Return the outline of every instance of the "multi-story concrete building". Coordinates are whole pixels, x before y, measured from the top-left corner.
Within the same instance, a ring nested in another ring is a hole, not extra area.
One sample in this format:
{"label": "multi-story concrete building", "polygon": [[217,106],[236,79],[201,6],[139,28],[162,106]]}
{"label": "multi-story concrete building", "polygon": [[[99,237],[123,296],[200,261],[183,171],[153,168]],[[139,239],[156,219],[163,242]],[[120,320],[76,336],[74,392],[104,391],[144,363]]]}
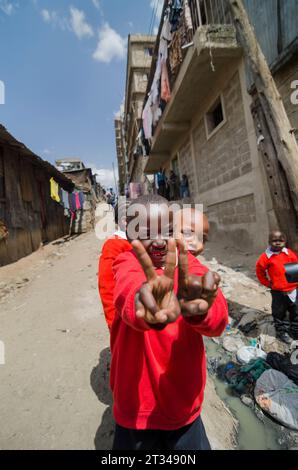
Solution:
{"label": "multi-story concrete building", "polygon": [[127,68],[124,113],[124,126],[126,149],[127,157],[128,161],[127,182],[145,182],[144,168],[146,160],[140,152],[136,143],[142,122],[142,112],[148,81],[149,74],[151,69],[152,58],[156,37],[143,35],[130,35],[128,40]]}
{"label": "multi-story concrete building", "polygon": [[116,116],[114,121],[115,127],[116,148],[117,154],[118,165],[119,181],[119,186],[118,190],[120,195],[125,195],[125,189],[127,182],[127,167],[126,150],[126,146],[124,134],[124,106],[122,105],[119,112]]}
{"label": "multi-story concrete building", "polygon": [[[222,237],[226,235],[233,244],[256,250],[262,249],[267,242],[268,231],[278,224],[263,162],[259,152],[254,123],[251,111],[253,83],[245,62],[244,53],[238,41],[226,0],[188,0],[191,22],[185,27],[185,18],[177,23],[168,40],[168,56],[167,60],[171,98],[164,108],[160,119],[153,127],[150,153],[145,170],[148,174],[156,173],[162,165],[168,172],[172,169],[188,176],[191,195],[195,202],[205,204],[214,233]],[[245,5],[259,41],[270,66],[293,128],[298,129],[298,107],[290,98],[293,93],[292,84],[298,77],[297,47],[298,43],[298,18],[295,0],[261,0],[257,2],[245,0]],[[157,41],[157,51],[166,29],[162,29],[168,16],[163,14]],[[153,79],[157,61],[155,56],[150,75]],[[165,0],[165,9],[169,2]]]}

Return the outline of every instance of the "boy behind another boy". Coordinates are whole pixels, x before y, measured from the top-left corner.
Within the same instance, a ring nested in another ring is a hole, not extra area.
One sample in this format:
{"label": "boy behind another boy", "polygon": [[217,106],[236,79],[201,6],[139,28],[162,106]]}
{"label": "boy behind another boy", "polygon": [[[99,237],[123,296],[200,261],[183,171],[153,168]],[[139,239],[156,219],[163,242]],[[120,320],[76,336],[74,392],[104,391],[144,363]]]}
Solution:
{"label": "boy behind another boy", "polygon": [[[227,304],[218,287],[220,280],[218,275],[212,273],[190,254],[180,241],[178,254],[175,240],[171,239],[173,228],[171,215],[165,199],[158,196],[140,197],[135,201],[136,207],[146,209],[148,216],[139,225],[139,236],[132,240],[133,251],[120,255],[114,263],[116,316],[112,327],[111,338],[112,361],[111,368],[111,385],[114,401],[114,413],[116,426],[113,450],[209,450],[210,446],[200,417],[206,382],[206,360],[202,336],[220,336],[228,323]],[[152,226],[157,230],[157,235],[152,239]]]}

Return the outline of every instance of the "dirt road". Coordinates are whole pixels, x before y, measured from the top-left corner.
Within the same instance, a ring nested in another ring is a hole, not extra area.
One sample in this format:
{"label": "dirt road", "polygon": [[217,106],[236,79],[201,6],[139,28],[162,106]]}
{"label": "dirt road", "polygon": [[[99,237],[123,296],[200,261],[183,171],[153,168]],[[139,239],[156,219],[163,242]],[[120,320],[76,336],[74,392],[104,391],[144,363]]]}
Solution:
{"label": "dirt road", "polygon": [[[46,247],[13,265],[0,269],[0,339],[5,345],[5,365],[0,366],[0,449],[110,449],[113,437],[112,401],[108,386],[109,338],[97,292],[97,267],[101,244],[92,232],[65,243],[57,242]],[[235,421],[215,392],[212,381],[208,381],[204,411],[204,421],[213,447],[217,449],[233,449],[235,434]]]}

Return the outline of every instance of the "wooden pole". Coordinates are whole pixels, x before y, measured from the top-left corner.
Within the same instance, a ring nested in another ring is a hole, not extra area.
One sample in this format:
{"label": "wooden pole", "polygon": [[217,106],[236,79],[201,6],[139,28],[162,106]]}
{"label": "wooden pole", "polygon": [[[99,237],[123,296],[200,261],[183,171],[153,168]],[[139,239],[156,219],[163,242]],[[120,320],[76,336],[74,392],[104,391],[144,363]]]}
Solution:
{"label": "wooden pole", "polygon": [[[265,116],[269,131],[276,153],[277,158],[283,170],[287,183],[289,197],[292,203],[294,220],[292,225],[291,230],[297,230],[298,206],[298,145],[286,112],[283,102],[279,93],[264,55],[257,40],[255,33],[243,4],[243,0],[229,0],[229,4],[239,38],[252,72],[257,93]],[[280,227],[282,231],[286,227]],[[294,237],[297,238],[297,232]]]}

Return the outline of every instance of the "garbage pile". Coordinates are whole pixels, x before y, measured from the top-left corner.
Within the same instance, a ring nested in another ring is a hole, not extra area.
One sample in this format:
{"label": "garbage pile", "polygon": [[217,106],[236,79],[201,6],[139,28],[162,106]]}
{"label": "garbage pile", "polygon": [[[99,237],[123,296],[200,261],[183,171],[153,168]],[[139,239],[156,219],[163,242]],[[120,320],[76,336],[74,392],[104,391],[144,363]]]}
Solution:
{"label": "garbage pile", "polygon": [[[230,326],[236,322],[230,317],[230,324],[222,338],[213,339],[225,352],[221,357],[215,357],[208,358],[208,369],[211,374],[216,374],[219,378],[227,383],[234,394],[238,395],[242,402],[253,409],[258,415],[258,408],[279,423],[291,430],[298,431],[298,342],[293,342],[291,349],[273,336],[266,334],[261,334],[256,338],[246,337],[241,330],[241,326],[251,325],[255,320],[251,312],[245,314],[235,327]],[[261,331],[264,331],[263,326],[268,322],[266,331],[272,334],[269,316],[268,321],[261,320]],[[260,325],[256,323],[254,330],[259,329]]]}

